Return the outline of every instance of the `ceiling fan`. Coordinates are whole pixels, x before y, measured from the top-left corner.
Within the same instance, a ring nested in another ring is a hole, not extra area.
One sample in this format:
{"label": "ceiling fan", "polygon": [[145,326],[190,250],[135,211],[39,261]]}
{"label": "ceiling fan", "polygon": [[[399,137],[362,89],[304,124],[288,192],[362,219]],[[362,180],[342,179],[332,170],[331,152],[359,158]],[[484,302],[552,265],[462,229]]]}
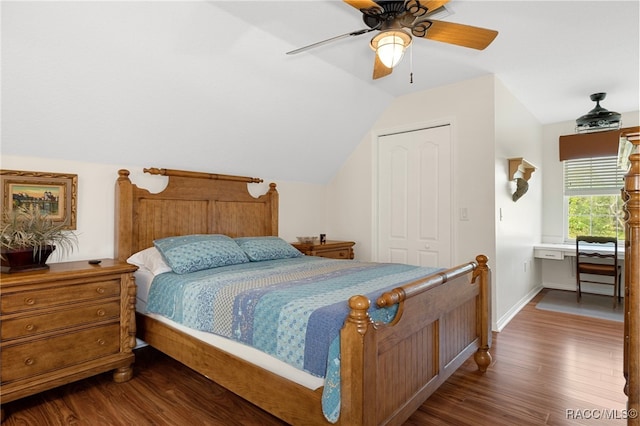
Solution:
{"label": "ceiling fan", "polygon": [[315,43],[286,53],[295,54],[344,38],[361,35],[374,31],[380,31],[370,42],[371,48],[376,51],[373,73],[373,80],[389,75],[402,58],[405,50],[412,42],[412,36],[423,38],[480,50],[484,49],[497,37],[497,31],[461,24],[436,20],[429,17],[451,0],[405,0],[401,1],[367,0],[342,0],[347,4],[359,10],[363,15],[363,20],[368,28],[358,30]]}

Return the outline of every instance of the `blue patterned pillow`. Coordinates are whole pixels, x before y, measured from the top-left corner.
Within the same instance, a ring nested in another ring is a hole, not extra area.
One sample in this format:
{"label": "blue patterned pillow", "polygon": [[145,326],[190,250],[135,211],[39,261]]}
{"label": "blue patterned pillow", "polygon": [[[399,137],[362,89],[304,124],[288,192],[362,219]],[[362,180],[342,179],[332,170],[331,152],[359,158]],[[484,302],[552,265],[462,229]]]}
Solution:
{"label": "blue patterned pillow", "polygon": [[234,240],[225,235],[215,234],[197,234],[193,235],[170,237],[154,241],[154,245],[161,253],[167,263],[176,274],[183,274],[222,266],[250,262],[243,251]]}
{"label": "blue patterned pillow", "polygon": [[269,236],[265,237],[248,237],[236,238],[235,240],[251,261],[260,261],[299,257],[303,254],[286,241],[278,237]]}

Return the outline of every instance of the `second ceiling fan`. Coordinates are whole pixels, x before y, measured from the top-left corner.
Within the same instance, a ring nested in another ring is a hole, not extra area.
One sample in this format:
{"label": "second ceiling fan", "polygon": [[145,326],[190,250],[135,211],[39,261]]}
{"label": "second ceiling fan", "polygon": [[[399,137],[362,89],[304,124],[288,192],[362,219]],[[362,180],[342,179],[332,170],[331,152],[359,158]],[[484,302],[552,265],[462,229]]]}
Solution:
{"label": "second ceiling fan", "polygon": [[461,24],[436,20],[429,17],[435,12],[449,2],[449,0],[420,1],[416,0],[397,1],[371,0],[344,0],[344,2],[357,9],[362,13],[364,22],[368,28],[358,30],[315,43],[286,53],[294,54],[347,37],[357,36],[374,31],[380,31],[370,42],[371,48],[376,51],[373,73],[373,79],[377,79],[390,74],[402,57],[406,48],[412,43],[412,37],[418,37],[442,42],[479,50],[485,49],[497,36],[497,31]]}

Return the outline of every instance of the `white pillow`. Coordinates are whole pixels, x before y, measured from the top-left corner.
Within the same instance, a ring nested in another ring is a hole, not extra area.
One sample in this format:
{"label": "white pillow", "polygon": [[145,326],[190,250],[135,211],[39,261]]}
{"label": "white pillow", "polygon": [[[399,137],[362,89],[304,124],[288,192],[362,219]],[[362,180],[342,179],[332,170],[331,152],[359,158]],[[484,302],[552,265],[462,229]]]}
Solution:
{"label": "white pillow", "polygon": [[127,259],[127,262],[150,271],[154,276],[163,273],[172,271],[171,267],[168,266],[164,260],[160,252],[154,247],[151,247],[134,254]]}

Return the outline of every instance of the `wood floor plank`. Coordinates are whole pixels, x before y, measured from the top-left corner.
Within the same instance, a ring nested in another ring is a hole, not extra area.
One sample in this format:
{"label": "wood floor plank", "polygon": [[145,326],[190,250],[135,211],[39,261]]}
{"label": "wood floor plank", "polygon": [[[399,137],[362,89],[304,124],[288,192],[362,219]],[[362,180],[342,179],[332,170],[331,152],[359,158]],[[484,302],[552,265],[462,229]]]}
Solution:
{"label": "wood floor plank", "polygon": [[[605,425],[626,425],[621,416],[627,400],[623,392],[622,361],[623,325],[617,322],[557,313],[535,309],[535,304],[542,295],[538,295],[499,333],[494,334],[492,351],[493,361],[486,374],[479,374],[471,358],[406,421],[406,426],[450,425],[454,426]],[[7,417],[1,426],[114,425],[194,426],[199,425],[284,425],[281,421],[200,375],[151,348],[137,350],[134,378],[126,383],[114,383],[109,373],[100,375],[6,404]],[[615,417],[595,419],[593,415]],[[576,418],[587,414],[593,418]]]}

